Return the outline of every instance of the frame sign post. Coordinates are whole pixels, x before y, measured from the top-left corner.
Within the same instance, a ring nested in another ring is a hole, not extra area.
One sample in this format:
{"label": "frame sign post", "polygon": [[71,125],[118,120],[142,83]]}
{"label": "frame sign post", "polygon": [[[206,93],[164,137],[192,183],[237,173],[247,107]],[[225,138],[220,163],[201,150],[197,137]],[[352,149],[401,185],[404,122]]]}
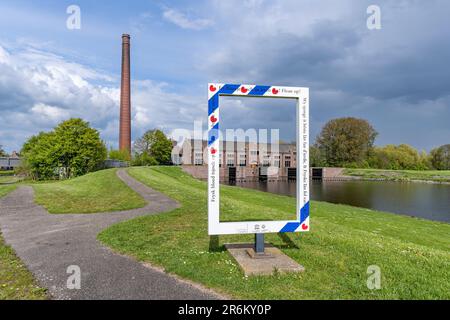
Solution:
{"label": "frame sign post", "polygon": [[[230,84],[210,83],[208,87],[208,231],[209,235],[246,234],[305,232],[310,231],[310,209],[309,202],[310,198],[309,181],[309,88],[299,87],[267,86]],[[282,221],[254,221],[232,222],[220,222],[220,156],[219,125],[220,121],[219,106],[219,96],[255,97],[264,98],[295,99],[297,101],[296,114],[297,136],[297,175],[296,179],[297,185],[297,201],[296,220]]]}

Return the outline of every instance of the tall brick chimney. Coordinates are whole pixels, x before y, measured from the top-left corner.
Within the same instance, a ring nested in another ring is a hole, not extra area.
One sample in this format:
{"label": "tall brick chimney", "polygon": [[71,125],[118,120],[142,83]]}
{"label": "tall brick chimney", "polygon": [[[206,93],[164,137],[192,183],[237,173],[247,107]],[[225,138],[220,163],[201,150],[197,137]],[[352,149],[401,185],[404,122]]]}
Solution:
{"label": "tall brick chimney", "polygon": [[131,112],[130,79],[130,36],[127,34],[122,34],[122,62],[121,85],[120,112],[120,122],[119,145],[119,150],[127,150],[131,155]]}

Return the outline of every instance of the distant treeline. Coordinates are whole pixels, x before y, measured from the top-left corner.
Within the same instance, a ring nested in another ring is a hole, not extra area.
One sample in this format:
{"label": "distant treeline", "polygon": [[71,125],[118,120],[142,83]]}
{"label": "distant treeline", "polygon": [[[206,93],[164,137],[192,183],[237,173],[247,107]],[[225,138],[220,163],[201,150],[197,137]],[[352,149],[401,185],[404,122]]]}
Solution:
{"label": "distant treeline", "polygon": [[368,168],[398,170],[450,170],[450,143],[434,149],[428,154],[424,151],[419,151],[413,147],[406,144],[394,145],[387,145],[382,147],[374,146],[375,139],[378,134],[368,121],[363,119],[350,118],[333,119],[325,125],[316,140],[310,151],[310,156],[311,166],[321,167],[323,166],[357,168]]}

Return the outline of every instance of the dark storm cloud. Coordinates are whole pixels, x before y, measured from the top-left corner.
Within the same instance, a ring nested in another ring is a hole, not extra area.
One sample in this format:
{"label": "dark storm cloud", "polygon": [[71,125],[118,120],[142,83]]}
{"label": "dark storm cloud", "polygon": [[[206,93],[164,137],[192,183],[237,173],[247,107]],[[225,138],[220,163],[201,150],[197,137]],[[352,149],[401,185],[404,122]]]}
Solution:
{"label": "dark storm cloud", "polygon": [[[354,5],[342,10],[338,3],[324,2],[314,2],[316,10],[313,17],[308,14],[311,7],[301,10],[283,11],[275,18],[267,12],[268,2],[262,2],[267,6],[254,14],[255,18],[250,17],[249,22],[232,20],[236,25],[227,26],[223,42],[212,56],[207,70],[220,81],[307,86],[311,88],[312,135],[316,135],[323,124],[329,119],[344,116],[356,116],[368,119],[380,133],[377,143],[408,143],[420,148],[429,149],[433,146],[450,142],[448,127],[450,119],[450,68],[448,62],[450,55],[450,42],[446,41],[450,27],[450,3],[446,1],[421,2],[417,1],[378,1],[382,14],[382,30],[368,30],[366,26],[366,7],[372,3],[361,1],[345,1],[341,3]],[[264,28],[264,18],[268,25],[276,26],[260,32],[239,33],[240,29],[252,29],[252,24],[258,23]],[[275,108],[272,113],[263,115],[267,119],[276,119],[279,114]],[[301,23],[305,19],[309,19],[307,23]]]}
{"label": "dark storm cloud", "polygon": [[[368,119],[379,132],[377,144],[406,143],[425,149],[450,142],[449,122],[450,116],[450,68],[448,64],[450,45],[448,39],[450,3],[446,0],[398,0],[394,1],[342,0],[265,0],[215,0],[190,3],[188,8],[180,2],[168,8],[131,4],[125,9],[114,3],[108,9],[108,17],[95,15],[94,7],[103,10],[100,4],[90,3],[85,13],[96,18],[84,24],[82,32],[68,34],[61,26],[65,12],[50,5],[35,8],[11,1],[2,4],[3,12],[9,12],[0,22],[9,35],[0,39],[0,141],[9,151],[19,148],[25,138],[42,130],[48,130],[61,120],[73,116],[83,117],[101,130],[102,138],[114,147],[117,139],[120,61],[120,35],[123,30],[133,29],[133,139],[154,126],[169,132],[176,128],[193,129],[193,121],[206,119],[206,83],[213,81],[222,82],[307,86],[311,88],[311,136],[315,137],[325,122],[335,117],[354,116]],[[244,99],[241,103],[223,104],[225,121],[235,128],[281,128],[286,141],[294,133],[291,105],[266,101]],[[372,4],[379,5],[382,13],[382,30],[367,30],[367,7]],[[153,17],[141,20],[140,32],[131,22],[140,17]],[[34,22],[35,27],[25,26],[22,21]],[[62,18],[54,19],[60,13]]]}

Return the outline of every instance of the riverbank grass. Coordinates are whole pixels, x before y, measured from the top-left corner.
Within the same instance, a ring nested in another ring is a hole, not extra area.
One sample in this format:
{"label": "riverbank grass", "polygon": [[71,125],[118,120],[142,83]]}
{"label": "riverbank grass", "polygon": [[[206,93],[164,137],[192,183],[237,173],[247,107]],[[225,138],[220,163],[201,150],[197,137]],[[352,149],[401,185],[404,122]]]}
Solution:
{"label": "riverbank grass", "polygon": [[[164,214],[142,217],[113,226],[101,233],[97,238],[119,252],[163,268],[168,272],[199,283],[235,298],[252,299],[450,299],[450,258],[449,243],[450,225],[342,205],[315,202],[311,203],[311,232],[303,234],[266,235],[266,240],[279,248],[286,254],[307,268],[305,273],[299,274],[276,274],[272,276],[245,277],[234,260],[223,247],[223,243],[252,242],[254,238],[250,235],[220,236],[220,250],[212,252],[208,251],[206,183],[194,179],[178,168],[171,167],[129,168],[130,175],[153,188],[168,195],[182,204],[181,208]],[[247,210],[252,207],[255,214],[261,206],[277,213],[280,208],[295,213],[295,198],[235,187],[223,186],[222,202],[233,208],[233,219],[240,216],[248,218]],[[372,290],[367,287],[368,268],[375,265],[381,269],[381,290]]]}
{"label": "riverbank grass", "polygon": [[109,169],[88,174],[74,179],[57,182],[42,183],[32,185],[35,191],[35,201],[46,208],[51,213],[91,213],[117,211],[133,209],[142,207],[146,205],[145,200],[138,194],[131,189],[122,181],[116,175],[117,169]]}
{"label": "riverbank grass", "polygon": [[369,169],[345,169],[343,173],[344,175],[349,176],[359,177],[365,179],[377,179],[393,181],[408,181],[417,180],[424,181],[441,182],[450,183],[450,171],[441,171],[433,170],[425,171],[403,170],[391,170]]}

